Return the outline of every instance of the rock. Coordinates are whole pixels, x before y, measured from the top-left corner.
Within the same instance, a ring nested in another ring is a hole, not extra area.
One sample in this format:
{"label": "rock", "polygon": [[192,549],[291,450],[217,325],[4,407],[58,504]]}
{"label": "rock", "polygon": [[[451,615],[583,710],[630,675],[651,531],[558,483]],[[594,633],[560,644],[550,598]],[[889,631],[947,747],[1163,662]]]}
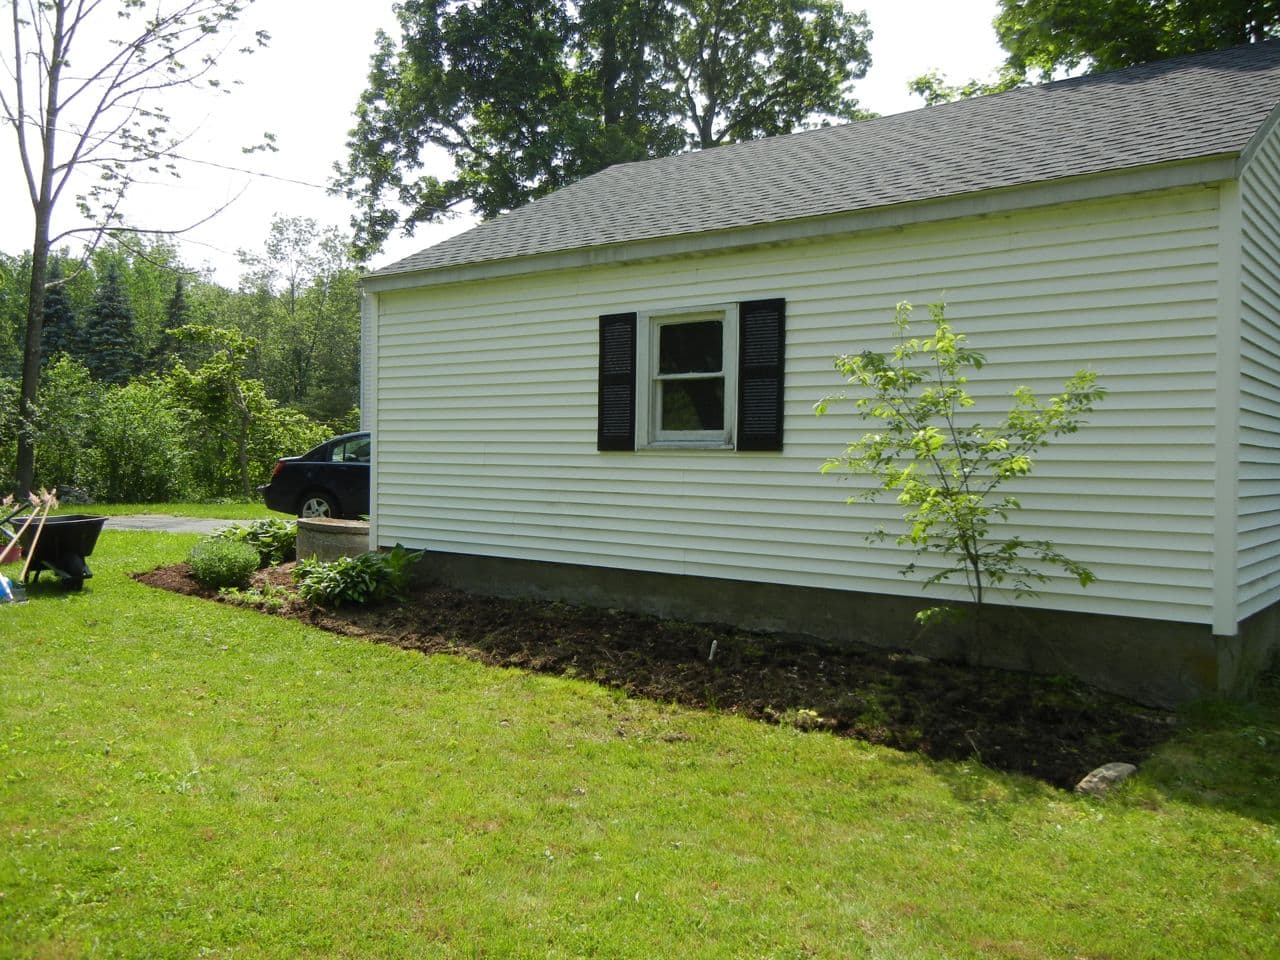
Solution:
{"label": "rock", "polygon": [[1134,764],[1119,762],[1113,762],[1102,765],[1084,777],[1075,787],[1075,792],[1097,796],[1102,796],[1111,789],[1131,776],[1137,769]]}

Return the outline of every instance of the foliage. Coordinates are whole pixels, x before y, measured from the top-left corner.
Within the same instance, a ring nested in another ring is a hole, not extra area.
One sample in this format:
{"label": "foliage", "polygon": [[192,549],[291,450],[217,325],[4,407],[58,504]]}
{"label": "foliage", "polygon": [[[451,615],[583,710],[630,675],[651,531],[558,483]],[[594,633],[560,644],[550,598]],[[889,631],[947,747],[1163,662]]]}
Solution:
{"label": "foliage", "polygon": [[115,263],[109,263],[100,280],[92,310],[80,332],[78,354],[96,381],[111,384],[123,384],[142,371],[142,359],[136,344],[133,310],[124,287],[119,268]]}
{"label": "foliage", "polygon": [[1173,57],[1261,41],[1280,35],[1280,4],[1274,0],[1002,0],[993,26],[1007,57],[994,81],[972,80],[952,86],[937,72],[924,73],[909,84],[911,91],[922,96],[928,105],[1003,91],[1028,82],[1046,82],[1083,67],[1089,72],[1108,71]]}
{"label": "foliage", "polygon": [[233,604],[251,607],[270,613],[277,613],[286,607],[292,593],[284,587],[269,583],[259,587],[242,588],[234,587],[223,588],[219,593],[220,599]]}
{"label": "foliage", "polygon": [[1008,52],[1007,69],[1027,79],[1050,80],[1061,71],[1087,65],[1090,71],[1107,71],[1176,56],[1265,40],[1280,34],[1280,5],[1273,0],[1002,0],[994,25],[1001,44]]}
{"label": "foliage", "polygon": [[[43,318],[50,251],[66,238],[81,237],[92,252],[109,230],[125,232],[122,207],[137,174],[177,173],[176,150],[182,139],[171,134],[163,97],[180,89],[219,86],[212,73],[224,48],[217,47],[219,33],[232,25],[252,0],[122,0],[86,3],[81,0],[16,0],[11,4],[12,42],[0,85],[0,113],[11,128],[33,216],[32,259],[26,309],[19,405],[22,421],[31,421],[38,398]],[[23,493],[31,488],[35,474],[35,439],[25,429],[18,434],[17,485]],[[54,234],[53,221],[73,201],[79,223]],[[268,39],[259,31],[258,46]]]}
{"label": "foliage", "polygon": [[13,476],[16,463],[16,439],[20,424],[18,416],[18,405],[19,385],[15,379],[0,376],[0,490],[4,489],[3,478]]}
{"label": "foliage", "polygon": [[181,362],[174,365],[167,380],[185,410],[196,478],[208,490],[215,493],[237,492],[248,497],[255,482],[262,481],[282,449],[306,449],[323,439],[323,430],[299,413],[281,409],[267,395],[262,381],[246,377],[246,366],[257,341],[231,329],[189,324],[174,333],[206,352],[206,359],[193,369]]}
{"label": "foliage", "polygon": [[[335,187],[360,206],[355,220],[357,254],[371,256],[398,225],[409,235],[417,223],[438,221],[466,202],[487,219],[613,164],[793,130],[798,126],[858,113],[848,87],[868,66],[866,16],[846,11],[837,0],[750,0],[732,5],[693,0],[410,0],[396,6],[400,41],[379,32],[368,78]],[[441,151],[453,159],[452,177],[421,174],[425,154]]]}
{"label": "foliage", "polygon": [[258,555],[258,568],[280,564],[295,559],[297,531],[295,521],[271,517],[252,521],[246,524],[230,526],[213,535],[218,539],[245,543],[254,548]]}
{"label": "foliage", "polygon": [[0,251],[0,377],[15,377],[21,374],[21,332],[25,325],[27,295],[29,284],[30,256],[12,256]]}
{"label": "foliage", "polygon": [[351,259],[349,241],[335,228],[321,229],[314,219],[275,217],[262,254],[240,250],[240,260],[249,270],[241,283],[253,335],[258,342],[252,366],[276,400],[299,407],[320,420],[336,416],[358,401],[360,316],[358,276]]}
{"label": "foliage", "polygon": [[181,328],[192,322],[192,312],[186,289],[186,282],[182,272],[175,272],[173,292],[166,305],[163,328],[148,352],[147,366],[155,372],[163,374],[169,370],[175,361],[182,359],[182,343],[173,331]]}
{"label": "foliage", "polygon": [[422,555],[420,551],[410,551],[398,544],[388,553],[371,552],[352,557],[325,562],[310,558],[300,560],[295,570],[300,595],[309,602],[325,606],[372,603],[403,596],[408,584],[410,568]]}
{"label": "foliage", "polygon": [[65,270],[61,258],[51,259],[43,313],[42,346],[42,359],[46,363],[60,352],[80,358],[81,334],[81,324],[65,283]]}
{"label": "foliage", "polygon": [[334,435],[339,435],[359,431],[361,427],[361,414],[359,406],[353,406],[342,414],[328,421],[328,431]]}
{"label": "foliage", "polygon": [[927,106],[984,95],[1000,93],[1020,85],[1023,79],[1017,74],[1003,69],[995,80],[987,81],[973,79],[961,84],[948,84],[944,76],[936,71],[930,71],[911,80],[908,85],[909,90],[923,98]]}
{"label": "foliage", "polygon": [[[1066,382],[1064,392],[1043,403],[1025,385],[1013,390],[1013,406],[1005,418],[989,428],[974,420],[965,370],[982,368],[985,358],[946,322],[943,303],[929,306],[934,332],[924,339],[908,338],[911,304],[898,303],[894,321],[898,343],[887,355],[870,351],[836,357],[835,366],[848,383],[862,394],[853,402],[859,418],[879,425],[823,464],[823,473],[839,470],[872,477],[877,482],[849,500],[873,501],[888,492],[904,507],[907,530],[895,542],[912,548],[917,556],[936,555],[944,565],[925,579],[926,587],[961,576],[980,616],[989,589],[1009,582],[1017,598],[1035,594],[1033,585],[1048,582],[1047,568],[1059,567],[1085,587],[1096,578],[1087,568],[1061,554],[1050,541],[993,536],[993,526],[1021,507],[1014,497],[997,493],[1006,482],[1029,475],[1034,467],[1033,455],[1061,435],[1074,433],[1104,393],[1092,372],[1081,370]],[[829,396],[817,404],[816,412],[823,415],[840,396]],[[926,623],[951,608],[934,607],[919,616]],[[915,573],[915,562],[902,569],[903,576]]]}
{"label": "foliage", "polygon": [[821,118],[852,120],[866,117],[849,90],[851,82],[864,76],[870,62],[866,14],[847,11],[841,4],[814,0],[750,0],[728,4],[715,0],[680,0],[671,4],[674,33],[662,49],[668,82],[675,95],[676,111],[690,133],[692,146],[703,148],[792,132]]}
{"label": "foliage", "polygon": [[191,494],[194,486],[191,470],[190,444],[183,428],[181,414],[167,385],[160,381],[140,379],[120,387],[101,391],[87,439],[86,468],[82,481],[94,498],[117,502],[154,503],[181,499]]}
{"label": "foliage", "polygon": [[37,402],[32,409],[33,417],[28,426],[39,462],[37,477],[39,485],[50,489],[63,486],[87,487],[89,436],[99,412],[102,390],[82,364],[63,354],[55,358],[45,370]]}
{"label": "foliage", "polygon": [[243,588],[247,586],[253,573],[258,569],[258,551],[249,544],[218,539],[209,538],[202,541],[192,548],[188,560],[193,578],[210,589]]}

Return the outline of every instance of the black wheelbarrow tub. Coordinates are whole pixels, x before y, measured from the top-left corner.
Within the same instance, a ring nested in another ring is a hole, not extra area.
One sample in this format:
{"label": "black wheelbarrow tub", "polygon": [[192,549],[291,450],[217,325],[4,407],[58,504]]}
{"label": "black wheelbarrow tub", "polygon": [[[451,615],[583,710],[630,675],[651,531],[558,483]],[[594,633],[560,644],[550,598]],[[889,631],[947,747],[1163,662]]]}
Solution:
{"label": "black wheelbarrow tub", "polygon": [[[41,571],[48,570],[56,574],[67,588],[75,590],[83,586],[83,581],[93,576],[84,558],[91,555],[107,517],[81,514],[64,514],[47,517],[36,542],[39,519],[30,524],[20,538],[24,550],[31,554],[30,577],[33,573],[37,579]],[[32,553],[33,540],[36,545]]]}

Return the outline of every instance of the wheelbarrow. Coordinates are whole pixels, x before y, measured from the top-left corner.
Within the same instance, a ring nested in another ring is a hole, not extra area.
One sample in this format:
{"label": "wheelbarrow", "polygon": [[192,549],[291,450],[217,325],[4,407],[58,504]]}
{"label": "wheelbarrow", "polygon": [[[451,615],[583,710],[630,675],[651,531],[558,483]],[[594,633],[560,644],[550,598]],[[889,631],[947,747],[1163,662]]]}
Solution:
{"label": "wheelbarrow", "polygon": [[46,517],[42,527],[32,524],[16,538],[30,558],[28,571],[23,583],[38,581],[41,572],[50,571],[58,577],[62,586],[69,590],[80,590],[85,580],[93,576],[85,560],[92,553],[107,517],[98,515],[66,514]]}

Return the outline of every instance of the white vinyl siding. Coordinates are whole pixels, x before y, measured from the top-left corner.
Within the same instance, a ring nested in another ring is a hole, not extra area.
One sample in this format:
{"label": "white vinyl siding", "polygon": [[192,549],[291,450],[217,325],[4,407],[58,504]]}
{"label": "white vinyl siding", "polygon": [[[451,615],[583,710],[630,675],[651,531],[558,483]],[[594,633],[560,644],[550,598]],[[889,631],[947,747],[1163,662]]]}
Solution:
{"label": "white vinyl siding", "polygon": [[[929,302],[946,298],[949,318],[989,360],[971,385],[981,409],[1002,414],[1010,392],[1023,382],[1047,396],[1078,368],[1093,368],[1109,393],[1086,427],[1048,448],[1033,476],[1008,487],[1024,504],[1016,530],[1027,538],[1050,539],[1099,576],[1087,591],[1062,576],[1045,585],[1041,606],[1208,623],[1212,608],[1215,344],[1218,222],[1216,189],[1191,189],[872,232],[843,238],[639,264],[603,266],[381,293],[377,300],[377,539],[444,551],[918,596],[919,584],[896,573],[912,556],[892,542],[866,543],[865,534],[883,522],[892,530],[901,511],[895,503],[847,505],[853,482],[819,474],[819,465],[864,428],[846,405],[816,419],[812,403],[842,387],[831,365],[835,353],[889,348],[894,303],[910,299],[923,328]],[[690,450],[596,451],[598,316],[772,297],[786,298],[787,322],[784,451],[779,453]]]}
{"label": "white vinyl siding", "polygon": [[1241,360],[1238,588],[1241,620],[1280,600],[1280,135],[1275,126],[1250,157],[1241,177]]}

